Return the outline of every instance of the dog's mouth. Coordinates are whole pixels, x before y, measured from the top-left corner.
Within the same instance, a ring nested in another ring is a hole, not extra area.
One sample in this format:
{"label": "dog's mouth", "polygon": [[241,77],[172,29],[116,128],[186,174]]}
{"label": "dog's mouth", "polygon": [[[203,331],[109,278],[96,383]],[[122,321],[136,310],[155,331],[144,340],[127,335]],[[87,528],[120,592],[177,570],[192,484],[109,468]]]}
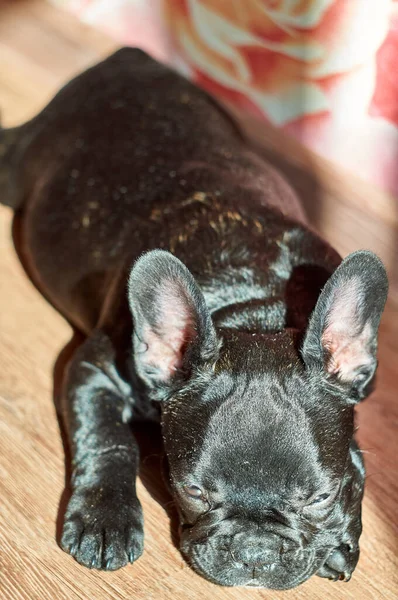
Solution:
{"label": "dog's mouth", "polygon": [[298,586],[311,577],[317,570],[319,566],[315,551],[307,549],[292,552],[285,556],[269,552],[265,547],[262,559],[246,563],[237,560],[230,548],[230,539],[222,539],[227,536],[211,536],[203,543],[191,543],[185,539],[181,539],[181,551],[192,568],[206,579],[219,585],[227,586],[255,587],[279,590],[287,590]]}

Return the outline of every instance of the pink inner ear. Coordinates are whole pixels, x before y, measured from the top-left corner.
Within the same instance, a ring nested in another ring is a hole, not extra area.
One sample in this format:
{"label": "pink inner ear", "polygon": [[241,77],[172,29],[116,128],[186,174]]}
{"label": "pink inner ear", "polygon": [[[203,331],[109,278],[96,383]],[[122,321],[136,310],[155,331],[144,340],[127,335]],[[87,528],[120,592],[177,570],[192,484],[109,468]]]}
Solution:
{"label": "pink inner ear", "polygon": [[336,290],[333,303],[327,319],[327,325],[322,336],[322,345],[330,352],[330,359],[326,369],[332,374],[338,374],[343,381],[353,380],[357,369],[372,363],[372,357],[369,353],[368,349],[372,333],[370,325],[366,323],[362,331],[358,332],[358,323],[357,304],[359,300],[359,283],[356,278],[347,283],[345,288]]}
{"label": "pink inner ear", "polygon": [[181,367],[186,346],[196,335],[195,324],[190,303],[184,291],[176,284],[172,282],[166,282],[159,291],[159,299],[157,309],[158,314],[156,330],[146,326],[143,333],[147,349],[142,360],[148,365],[156,368],[162,381],[167,381]]}
{"label": "pink inner ear", "polygon": [[356,337],[351,337],[340,332],[334,332],[329,328],[325,330],[322,340],[324,347],[327,348],[330,354],[330,360],[327,366],[328,372],[332,374],[338,374],[343,381],[352,381],[355,376],[356,370],[362,367],[372,364],[372,358],[367,349],[370,338],[370,328],[367,324],[360,335]]}

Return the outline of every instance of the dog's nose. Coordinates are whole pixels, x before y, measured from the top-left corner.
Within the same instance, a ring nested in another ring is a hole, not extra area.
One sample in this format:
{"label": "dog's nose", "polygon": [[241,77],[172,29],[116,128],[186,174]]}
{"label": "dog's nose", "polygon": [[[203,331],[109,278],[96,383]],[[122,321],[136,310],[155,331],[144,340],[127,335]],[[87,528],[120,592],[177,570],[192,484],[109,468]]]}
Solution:
{"label": "dog's nose", "polygon": [[258,539],[252,539],[242,540],[240,544],[231,548],[231,554],[236,563],[242,564],[248,567],[258,567],[277,562],[282,551],[282,542],[279,536],[270,533],[266,538]]}
{"label": "dog's nose", "polygon": [[274,562],[275,557],[275,553],[271,553],[263,548],[261,545],[257,544],[258,545],[251,545],[244,548],[231,550],[231,554],[235,562],[243,565],[249,567],[258,567],[271,562]]}

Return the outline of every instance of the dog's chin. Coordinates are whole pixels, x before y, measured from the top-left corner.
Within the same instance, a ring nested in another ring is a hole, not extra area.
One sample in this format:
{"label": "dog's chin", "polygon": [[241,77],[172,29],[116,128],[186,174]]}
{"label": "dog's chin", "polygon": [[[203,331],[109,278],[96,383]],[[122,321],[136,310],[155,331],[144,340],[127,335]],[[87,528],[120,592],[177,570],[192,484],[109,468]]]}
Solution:
{"label": "dog's chin", "polygon": [[313,551],[305,551],[289,563],[284,563],[279,560],[269,564],[264,564],[258,567],[248,567],[242,564],[237,564],[233,559],[229,551],[222,546],[215,545],[210,538],[204,543],[192,544],[182,540],[181,545],[181,551],[187,561],[197,573],[209,581],[222,586],[254,587],[278,590],[286,590],[294,588],[308,580],[317,570],[318,562]]}

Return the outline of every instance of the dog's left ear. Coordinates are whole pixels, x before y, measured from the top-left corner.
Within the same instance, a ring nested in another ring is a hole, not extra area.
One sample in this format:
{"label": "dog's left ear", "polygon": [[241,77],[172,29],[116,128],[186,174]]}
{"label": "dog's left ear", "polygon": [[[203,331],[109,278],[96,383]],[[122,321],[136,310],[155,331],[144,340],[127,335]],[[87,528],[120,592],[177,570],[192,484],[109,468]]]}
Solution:
{"label": "dog's left ear", "polygon": [[302,348],[302,355],[306,366],[323,370],[328,377],[335,378],[341,384],[347,387],[350,400],[356,402],[367,395],[367,389],[374,376],[377,365],[377,334],[388,291],[388,280],[384,266],[375,254],[368,251],[359,251],[351,254],[342,262],[327,282],[321,293],[310,319]]}
{"label": "dog's left ear", "polygon": [[153,250],[143,255],[134,265],[129,278],[129,303],[133,318],[133,341],[136,372],[145,383],[152,398],[162,400],[169,398],[174,392],[190,383],[198,374],[202,381],[206,371],[210,373],[217,359],[220,346],[204,296],[191,273],[181,261],[167,251]]}

